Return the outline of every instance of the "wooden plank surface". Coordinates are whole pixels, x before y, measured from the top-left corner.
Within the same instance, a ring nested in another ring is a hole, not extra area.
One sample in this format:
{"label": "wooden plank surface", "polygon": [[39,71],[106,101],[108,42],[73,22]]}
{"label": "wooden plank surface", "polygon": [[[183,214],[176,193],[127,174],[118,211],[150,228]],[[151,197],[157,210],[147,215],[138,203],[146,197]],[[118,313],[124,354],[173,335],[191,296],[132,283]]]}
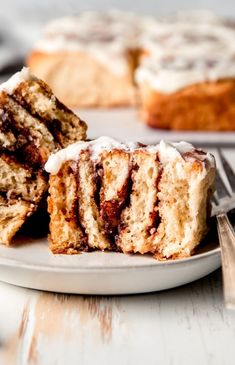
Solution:
{"label": "wooden plank surface", "polygon": [[222,297],[221,270],[201,280],[183,287],[157,293],[142,295],[111,297],[98,297],[69,295],[46,293],[16,287],[0,282],[0,365],[28,365],[99,364],[120,364],[124,365],[137,364],[234,364],[235,352],[235,313],[225,310]]}

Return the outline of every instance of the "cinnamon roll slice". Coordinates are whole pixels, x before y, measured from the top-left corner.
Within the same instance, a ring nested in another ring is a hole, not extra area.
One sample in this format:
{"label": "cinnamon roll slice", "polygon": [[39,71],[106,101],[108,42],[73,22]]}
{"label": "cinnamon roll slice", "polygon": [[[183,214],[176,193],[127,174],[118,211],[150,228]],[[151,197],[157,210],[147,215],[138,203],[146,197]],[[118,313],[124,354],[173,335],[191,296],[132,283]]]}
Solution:
{"label": "cinnamon roll slice", "polygon": [[[152,253],[156,259],[165,259],[190,256],[207,232],[210,212],[210,198],[212,194],[215,174],[215,164],[213,156],[200,150],[196,150],[193,146],[185,142],[175,143],[170,144],[165,142],[152,146],[130,143],[120,143],[108,137],[102,137],[96,140],[88,142],[80,142],[73,144],[51,156],[44,167],[50,175],[50,194],[49,201],[51,249],[55,253],[75,253],[85,250],[117,250],[126,253]],[[63,233],[64,219],[68,222],[71,231],[67,235],[67,227]],[[74,250],[75,236],[82,237],[79,244],[79,237]],[[66,166],[70,166],[70,172],[66,173]],[[77,188],[73,177],[77,177]],[[63,214],[63,221],[59,220]]]}
{"label": "cinnamon roll slice", "polygon": [[0,193],[1,200],[0,209],[0,243],[10,244],[14,236],[27,219],[36,211],[40,202],[46,195],[48,187],[48,176],[44,169],[44,165],[51,153],[66,146],[73,141],[85,138],[86,134],[86,125],[71,111],[58,101],[46,84],[31,74],[28,69],[24,68],[14,75],[6,82],[0,85]]}

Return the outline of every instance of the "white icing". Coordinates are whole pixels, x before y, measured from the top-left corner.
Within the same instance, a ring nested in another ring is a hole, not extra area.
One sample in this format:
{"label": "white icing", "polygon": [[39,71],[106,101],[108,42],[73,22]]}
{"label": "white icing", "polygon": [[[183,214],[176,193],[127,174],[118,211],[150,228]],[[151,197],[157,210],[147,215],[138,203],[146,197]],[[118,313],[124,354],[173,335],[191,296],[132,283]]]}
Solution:
{"label": "white icing", "polygon": [[170,54],[181,55],[187,55],[192,57],[199,56],[203,57],[207,54],[214,55],[221,55],[221,52],[227,49],[229,54],[235,51],[235,46],[234,42],[235,32],[230,28],[221,25],[205,24],[196,24],[192,25],[187,23],[169,23],[159,24],[159,23],[152,27],[141,37],[141,46],[152,56],[158,57],[164,55]]}
{"label": "white icing", "polygon": [[186,152],[193,151],[194,149],[193,145],[183,141],[176,143],[167,142],[162,140],[158,145],[154,146],[149,146],[148,149],[151,152],[153,152],[155,147],[159,155],[160,161],[164,163],[176,158],[181,157],[182,154]]}
{"label": "white icing", "polygon": [[4,91],[10,95],[14,92],[14,90],[18,87],[20,83],[27,80],[34,79],[34,77],[30,72],[29,68],[23,67],[21,71],[17,72],[5,82],[0,85],[0,91]]}
{"label": "white icing", "polygon": [[[91,154],[91,158],[96,162],[99,158],[100,154],[104,151],[109,151],[113,149],[119,149],[131,152],[137,149],[145,149],[151,153],[159,152],[159,157],[161,162],[165,163],[173,159],[181,158],[183,153],[196,150],[191,144],[184,142],[173,143],[161,141],[159,144],[151,146],[142,147],[135,143],[131,142],[121,143],[109,137],[104,136],[95,140],[87,142],[77,142],[51,155],[45,165],[45,169],[48,173],[57,174],[63,164],[67,161],[73,160],[77,160],[81,151],[89,149]],[[203,159],[208,161],[210,166],[214,166],[214,159],[212,155],[206,154]]]}
{"label": "white icing", "polygon": [[43,37],[38,42],[35,47],[36,50],[52,53],[66,50],[72,52],[80,51],[89,53],[100,62],[106,65],[115,73],[119,75],[125,74],[128,70],[128,66],[126,58],[128,50],[137,47],[138,41],[138,35],[140,30],[139,19],[136,15],[129,13],[124,13],[117,11],[111,11],[106,13],[92,12],[85,12],[76,17],[67,17],[54,20],[49,23],[45,29]]}
{"label": "white icing", "polygon": [[138,84],[146,82],[155,90],[161,92],[170,93],[192,84],[208,81],[215,81],[226,78],[235,78],[235,31],[220,24],[208,24],[204,23],[200,24],[195,23],[193,26],[189,23],[174,23],[158,23],[151,27],[142,38],[141,42],[148,56],[142,57],[141,64],[136,71],[135,78]]}
{"label": "white icing", "polygon": [[101,152],[105,150],[109,151],[116,148],[118,149],[131,150],[135,149],[136,145],[135,143],[126,143],[128,144],[121,143],[109,137],[104,136],[94,140],[87,142],[78,142],[74,143],[50,156],[45,166],[45,170],[50,173],[57,174],[60,168],[64,162],[71,160],[76,160],[81,152],[81,151],[89,148],[91,155],[91,159],[97,160]]}
{"label": "white icing", "polygon": [[158,17],[154,20],[163,23],[181,23],[198,24],[223,24],[224,20],[224,18],[219,17],[219,16],[210,10],[204,9],[196,9],[192,10],[182,10],[169,14],[165,16]]}
{"label": "white icing", "polygon": [[[175,91],[187,85],[207,80],[212,81],[227,77],[234,76],[235,31],[225,25],[225,20],[206,10],[179,12],[163,19],[146,16],[139,16],[135,14],[116,11],[111,11],[104,13],[92,11],[84,12],[77,16],[60,18],[52,21],[46,26],[42,37],[35,46],[36,50],[50,53],[63,51],[76,52],[84,52],[89,54],[107,67],[118,76],[122,76],[129,72],[129,66],[127,60],[127,54],[130,49],[143,48],[151,58],[157,59],[154,67],[145,66],[144,60],[136,76],[138,83],[147,80],[154,89],[165,92]],[[168,70],[162,67],[162,58],[173,56],[177,58],[177,70]],[[191,70],[178,70],[178,64],[189,60],[195,60],[195,67]],[[208,71],[204,61],[208,57],[217,62],[217,66],[212,68]]]}
{"label": "white icing", "polygon": [[141,84],[147,82],[152,89],[160,92],[167,93],[175,92],[189,85],[207,81],[211,82],[227,78],[235,78],[235,54],[229,58],[226,54],[225,56],[221,55],[219,59],[192,59],[194,60],[186,59],[176,59],[166,66],[158,60],[154,58],[146,58],[140,67],[136,70],[135,77],[136,83]]}
{"label": "white icing", "polygon": [[210,10],[206,9],[196,9],[192,10],[183,10],[177,11],[176,15],[175,17],[178,22],[187,22],[191,24],[194,23],[199,24],[197,23],[204,24],[221,24],[222,20],[221,17],[220,17]]}
{"label": "white icing", "polygon": [[191,156],[192,162],[196,158],[200,159],[202,161],[207,161],[209,167],[215,167],[215,160],[212,154],[208,153],[204,155],[197,155],[197,152],[192,144],[182,141],[174,143],[172,142],[160,141],[159,145],[158,146],[159,158],[162,163],[167,163],[168,161],[176,159],[188,152],[192,152],[193,153],[192,158]]}

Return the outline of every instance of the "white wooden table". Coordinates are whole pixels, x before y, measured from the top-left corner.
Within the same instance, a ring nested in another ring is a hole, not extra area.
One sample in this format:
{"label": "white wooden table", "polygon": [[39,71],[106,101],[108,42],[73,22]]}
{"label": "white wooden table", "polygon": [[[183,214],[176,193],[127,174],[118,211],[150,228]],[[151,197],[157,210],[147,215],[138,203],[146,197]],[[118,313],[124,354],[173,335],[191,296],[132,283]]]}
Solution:
{"label": "white wooden table", "polygon": [[199,281],[176,289],[150,294],[129,296],[109,297],[74,296],[41,292],[20,288],[6,284],[0,282],[0,365],[22,365],[107,364],[117,365],[142,364],[181,364],[235,364],[235,313],[224,309],[222,295],[221,271],[218,271]]}

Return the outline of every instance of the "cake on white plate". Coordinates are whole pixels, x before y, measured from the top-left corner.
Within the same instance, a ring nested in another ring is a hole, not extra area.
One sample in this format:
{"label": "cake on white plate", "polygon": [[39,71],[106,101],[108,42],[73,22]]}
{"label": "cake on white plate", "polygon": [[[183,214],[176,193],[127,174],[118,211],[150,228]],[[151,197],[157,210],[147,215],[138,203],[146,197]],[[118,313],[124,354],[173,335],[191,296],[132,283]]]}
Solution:
{"label": "cake on white plate", "polygon": [[50,217],[50,247],[53,253],[61,253],[70,254],[97,249],[102,250],[113,250],[128,253],[151,253],[155,258],[164,259],[184,257],[190,256],[207,232],[207,225],[210,214],[210,199],[212,194],[215,175],[215,164],[214,157],[210,154],[197,149],[185,142],[169,143],[162,141],[158,145],[148,146],[132,143],[120,143],[108,137],[101,137],[96,140],[88,142],[80,142],[73,144],[50,156],[45,166],[46,171],[50,173],[48,202]]}

